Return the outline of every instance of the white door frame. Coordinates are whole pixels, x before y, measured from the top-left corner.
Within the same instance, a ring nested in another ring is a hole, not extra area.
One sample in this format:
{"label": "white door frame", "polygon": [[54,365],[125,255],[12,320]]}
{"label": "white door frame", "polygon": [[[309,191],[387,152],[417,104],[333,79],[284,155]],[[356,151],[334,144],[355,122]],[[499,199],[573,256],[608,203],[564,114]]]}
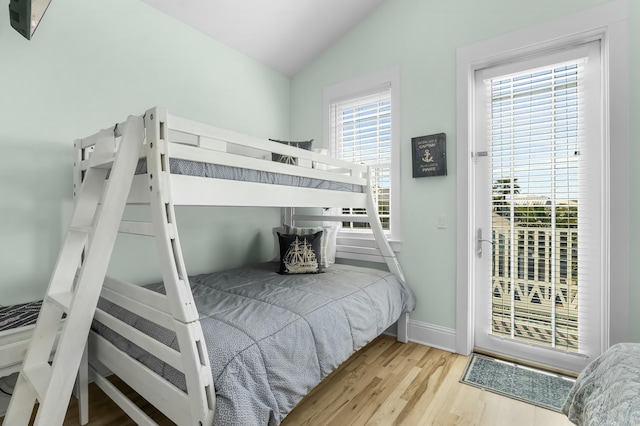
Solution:
{"label": "white door frame", "polygon": [[603,207],[603,214],[608,227],[609,240],[605,244],[606,259],[602,298],[603,329],[602,350],[611,344],[626,340],[628,335],[629,253],[629,134],[627,0],[617,0],[612,2],[546,23],[457,49],[457,283],[456,318],[456,352],[468,355],[474,347],[474,317],[473,260],[475,245],[475,236],[471,229],[472,219],[468,213],[473,206],[471,197],[472,159],[470,149],[473,145],[475,71],[484,68],[538,52],[552,50],[564,45],[593,40],[601,40],[603,52],[604,139],[609,151],[610,163],[604,166],[610,189],[608,202]]}

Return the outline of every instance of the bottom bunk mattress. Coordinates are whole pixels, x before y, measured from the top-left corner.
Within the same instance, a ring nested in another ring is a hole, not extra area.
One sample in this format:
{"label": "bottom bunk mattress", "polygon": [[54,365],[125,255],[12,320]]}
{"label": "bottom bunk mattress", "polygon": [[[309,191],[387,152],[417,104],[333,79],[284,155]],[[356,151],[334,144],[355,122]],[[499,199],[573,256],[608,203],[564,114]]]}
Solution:
{"label": "bottom bunk mattress", "polygon": [[[299,275],[281,275],[277,273],[279,263],[270,262],[221,272],[190,277],[191,288],[198,311],[208,351],[216,392],[215,425],[277,425],[313,387],[354,353],[383,332],[399,318],[402,313],[413,311],[416,299],[410,288],[388,271],[337,264],[319,274]],[[94,330],[123,350],[182,389],[186,389],[184,376],[101,324],[94,322]],[[176,337],[172,333],[102,299],[100,308],[177,349]],[[156,284],[148,287],[163,292],[162,284]]]}
{"label": "bottom bunk mattress", "polygon": [[573,423],[583,426],[611,425],[622,426],[640,425],[640,343],[620,343],[613,346],[590,364],[581,372],[567,398],[562,410]]}
{"label": "bottom bunk mattress", "polygon": [[0,306],[0,332],[27,326],[35,324],[43,301],[35,301],[32,302],[8,306]]}

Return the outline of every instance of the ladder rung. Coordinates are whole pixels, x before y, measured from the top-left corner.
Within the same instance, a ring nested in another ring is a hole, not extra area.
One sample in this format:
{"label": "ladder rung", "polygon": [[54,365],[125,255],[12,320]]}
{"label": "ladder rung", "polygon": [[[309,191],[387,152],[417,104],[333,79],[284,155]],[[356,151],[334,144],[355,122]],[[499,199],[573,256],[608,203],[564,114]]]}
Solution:
{"label": "ladder rung", "polygon": [[122,221],[119,228],[119,233],[126,233],[139,235],[150,236],[155,236],[154,228],[154,224],[152,222],[132,221]]}
{"label": "ladder rung", "polygon": [[68,313],[73,299],[74,293],[71,291],[65,291],[67,292],[51,293],[47,295],[47,299],[59,307],[63,312]]}
{"label": "ladder rung", "polygon": [[93,227],[89,226],[71,226],[67,229],[71,232],[75,232],[85,234],[89,234],[93,232]]}
{"label": "ladder rung", "polygon": [[106,156],[99,156],[93,155],[89,160],[89,167],[96,168],[111,168],[115,159],[115,154],[111,154]]}
{"label": "ladder rung", "polygon": [[47,363],[43,363],[35,366],[24,366],[22,373],[36,394],[39,401],[42,401],[49,385],[52,372],[51,366]]}

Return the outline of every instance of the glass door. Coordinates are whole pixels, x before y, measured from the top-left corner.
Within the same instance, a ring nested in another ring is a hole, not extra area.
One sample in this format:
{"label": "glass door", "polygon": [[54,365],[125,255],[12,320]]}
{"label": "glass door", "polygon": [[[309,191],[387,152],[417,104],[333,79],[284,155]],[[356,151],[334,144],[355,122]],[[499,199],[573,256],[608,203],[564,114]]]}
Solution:
{"label": "glass door", "polygon": [[476,297],[475,344],[478,348],[530,361],[578,371],[599,352],[601,333],[601,308],[602,220],[602,141],[600,129],[600,79],[599,42],[592,42],[570,50],[479,71],[476,76],[476,150],[474,154],[474,202],[472,206],[476,232],[475,289]]}

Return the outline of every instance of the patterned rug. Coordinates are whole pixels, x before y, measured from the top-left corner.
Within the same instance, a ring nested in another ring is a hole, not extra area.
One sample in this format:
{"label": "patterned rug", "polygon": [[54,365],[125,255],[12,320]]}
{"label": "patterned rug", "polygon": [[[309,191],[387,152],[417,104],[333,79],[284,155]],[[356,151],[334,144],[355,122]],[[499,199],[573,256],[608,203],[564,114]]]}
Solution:
{"label": "patterned rug", "polygon": [[560,412],[575,379],[568,377],[520,365],[473,353],[470,358],[468,364],[462,377],[461,382],[508,397],[555,411]]}

